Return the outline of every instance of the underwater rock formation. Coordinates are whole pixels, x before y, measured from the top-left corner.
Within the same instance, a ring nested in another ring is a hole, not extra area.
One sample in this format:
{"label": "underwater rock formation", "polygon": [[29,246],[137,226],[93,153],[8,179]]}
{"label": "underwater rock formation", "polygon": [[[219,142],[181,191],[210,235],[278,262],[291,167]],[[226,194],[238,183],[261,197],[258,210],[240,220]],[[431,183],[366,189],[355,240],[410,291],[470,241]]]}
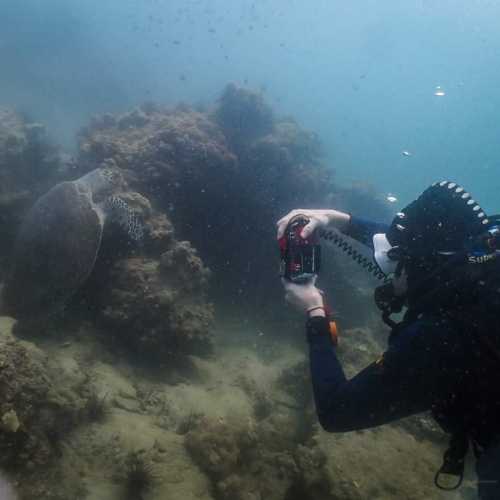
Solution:
{"label": "underwater rock formation", "polygon": [[[287,358],[276,359],[267,367],[243,350],[240,354],[228,353],[233,359],[225,363],[223,369],[218,369],[226,376],[231,392],[242,391],[245,400],[250,404],[246,414],[239,416],[235,410],[239,407],[237,398],[233,399],[234,410],[224,415],[224,408],[218,408],[216,416],[212,413],[204,413],[202,404],[196,408],[202,413],[191,415],[184,429],[184,443],[193,460],[213,483],[213,494],[217,499],[250,500],[264,498],[274,500],[288,500],[331,499],[332,484],[326,468],[326,456],[316,440],[316,428],[313,419],[310,382],[306,364],[303,359],[292,363]],[[288,393],[290,387],[297,388]]]}
{"label": "underwater rock formation", "polygon": [[104,307],[101,313],[102,324],[118,341],[127,345],[137,353],[165,360],[181,354],[203,354],[210,351],[211,343],[211,324],[213,320],[212,308],[205,300],[204,295],[210,271],[204,266],[189,242],[177,242],[157,259],[142,257],[131,257],[119,260],[112,266],[102,301]]}
{"label": "underwater rock formation", "polygon": [[[88,390],[87,380],[83,374],[76,371],[70,374],[62,368],[60,364],[30,342],[20,341],[12,335],[12,321],[7,318],[0,318],[0,447],[2,451],[0,458],[0,467],[8,471],[19,486],[20,498],[43,498],[64,499],[67,491],[60,494],[56,482],[48,488],[47,484],[52,482],[57,471],[52,465],[61,457],[63,442],[68,434],[86,419],[83,410],[86,405]],[[71,490],[78,499],[79,482],[77,478],[72,478]],[[52,489],[52,495],[45,497],[42,493]]]}
{"label": "underwater rock formation", "polygon": [[169,204],[176,204],[183,201],[193,204],[197,204],[197,198],[206,199],[201,190],[206,189],[210,194],[210,186],[224,184],[235,167],[236,158],[229,150],[224,137],[218,126],[205,115],[185,107],[170,109],[148,105],[118,116],[107,114],[101,117],[96,117],[87,128],[83,129],[80,135],[80,148],[79,163],[87,170],[107,159],[113,159],[119,167],[127,172],[132,187],[139,187],[138,191],[155,200],[161,201],[164,208],[169,208]]}
{"label": "underwater rock formation", "polygon": [[[87,277],[92,268],[95,255],[83,261],[86,280],[81,280],[64,295],[69,318],[78,319],[94,319],[88,312],[99,311],[99,318],[113,333],[120,329],[120,340],[129,347],[162,356],[167,354],[206,352],[210,345],[210,324],[212,320],[212,308],[205,300],[204,295],[210,273],[189,243],[176,241],[172,224],[164,212],[152,209],[145,183],[138,183],[128,170],[120,170],[129,181],[142,188],[141,193],[131,190],[124,179],[120,180],[119,197],[137,216],[144,224],[144,236],[139,245],[133,242],[118,224],[105,224],[101,246],[97,253],[97,262],[89,281]],[[15,214],[21,218],[42,189],[48,188],[59,180],[62,173],[57,170],[58,163],[46,165],[42,162],[48,158],[49,148],[38,148],[48,154],[34,158],[30,149],[36,149],[28,139],[41,141],[42,129],[30,135],[26,132],[27,127],[14,113],[4,113],[2,123],[11,127],[10,136],[0,135],[0,168],[0,174],[4,174],[6,192],[10,197],[18,187],[12,183],[17,182],[27,192],[23,207],[15,206]],[[50,330],[64,315],[64,311],[53,311],[48,308],[51,299],[50,276],[53,261],[47,268],[46,275],[37,274],[42,291],[47,297],[47,307],[36,311],[30,305],[23,313],[27,320],[19,324],[23,332],[34,337],[40,334],[40,325],[31,319],[47,312],[47,320],[42,330]],[[141,113],[132,113],[119,123],[120,130],[128,130],[135,124],[144,124]],[[33,270],[37,268],[38,260],[46,254],[27,247],[26,237],[20,250],[28,253]],[[194,155],[190,161],[196,166],[198,150],[186,143],[182,137],[178,137],[178,147],[182,142],[186,155]],[[116,158],[103,159],[96,167],[116,168]],[[69,245],[68,230],[59,235],[55,226],[53,235]],[[22,294],[29,285],[29,271],[16,293]],[[69,273],[76,267],[61,261],[60,268]],[[94,239],[85,238],[99,246],[101,231],[99,226]],[[24,296],[10,294],[16,308]],[[16,232],[20,224],[9,220],[9,231]],[[12,248],[7,237],[2,250],[9,254]],[[43,227],[42,212],[32,228]],[[71,171],[72,177],[81,173],[81,168]],[[155,190],[156,178],[154,174],[150,186]],[[56,208],[63,214],[65,209],[58,204]],[[130,297],[129,290],[135,290],[136,296]],[[207,126],[206,138],[210,136],[210,126]],[[195,120],[207,121],[200,115]],[[68,212],[75,207],[67,205]],[[80,307],[80,314],[74,306]]]}
{"label": "underwater rock formation", "polygon": [[[322,451],[317,447],[296,443],[290,419],[275,416],[257,424],[250,419],[246,421],[215,420],[206,418],[200,419],[195,428],[188,433],[185,439],[186,447],[194,459],[213,481],[216,498],[224,500],[256,500],[262,498],[273,500],[283,500],[287,498],[300,498],[304,500],[318,498],[317,489],[313,485],[322,483],[324,491],[328,492],[329,481],[325,469],[326,459]],[[294,490],[304,492],[303,496],[294,496]]]}
{"label": "underwater rock formation", "polygon": [[167,215],[154,209],[148,199],[136,192],[127,192],[120,195],[142,221],[144,236],[140,245],[130,245],[115,227],[105,234],[102,251],[87,285],[75,302],[95,312],[95,320],[106,332],[105,339],[126,347],[133,352],[165,361],[174,357],[190,354],[206,354],[211,348],[213,309],[206,295],[211,272],[204,264],[189,241],[177,241],[173,225]]}
{"label": "underwater rock formation", "polygon": [[274,119],[272,110],[265,101],[263,95],[232,83],[226,86],[219,100],[215,113],[215,119],[221,127],[232,146],[237,151],[249,144],[252,140],[270,133],[274,125]]}
{"label": "underwater rock formation", "polygon": [[[280,282],[275,279],[278,265],[273,222],[286,211],[299,206],[321,206],[326,196],[334,189],[333,170],[326,165],[316,136],[302,129],[292,120],[277,121],[259,94],[230,85],[226,89],[213,112],[202,113],[184,106],[172,109],[147,105],[122,115],[105,115],[95,120],[80,133],[79,167],[86,172],[110,158],[123,170],[132,189],[148,197],[157,211],[168,214],[180,238],[190,241],[214,275],[214,295],[229,297],[232,304],[273,315],[268,305],[281,297]],[[238,133],[238,147],[234,143],[233,132]],[[240,123],[238,130],[234,129],[233,123]]]}
{"label": "underwater rock formation", "polygon": [[239,159],[243,165],[242,172],[251,202],[265,216],[264,208],[271,215],[277,215],[277,209],[282,211],[284,208],[302,206],[303,202],[311,206],[323,202],[327,194],[334,188],[333,179],[333,170],[327,167],[323,160],[321,147],[318,139],[315,134],[302,129],[294,120],[290,120],[275,123],[272,133],[259,137],[247,144],[247,148]]}
{"label": "underwater rock formation", "polygon": [[46,465],[57,452],[57,440],[76,424],[77,416],[74,410],[74,401],[54,390],[53,374],[48,371],[46,357],[32,345],[27,347],[14,340],[2,343],[0,358],[2,369],[0,375],[1,398],[0,403],[0,444],[2,451],[1,464],[6,467],[19,466],[28,467]]}
{"label": "underwater rock formation", "polygon": [[[178,238],[189,241],[198,252],[205,265],[213,271],[212,296],[220,298],[237,314],[259,312],[259,318],[276,318],[275,304],[283,300],[280,284],[276,278],[278,263],[273,222],[288,210],[300,206],[315,207],[334,206],[360,213],[371,208],[381,213],[373,195],[362,190],[339,188],[334,181],[333,169],[327,166],[317,137],[290,119],[283,120],[275,117],[261,94],[230,83],[212,111],[200,112],[184,105],[171,109],[149,103],[121,115],[106,114],[94,119],[80,134],[78,162],[70,168],[43,138],[43,127],[27,124],[17,115],[8,111],[1,114],[4,133],[0,135],[0,171],[13,182],[4,184],[7,198],[18,198],[17,193],[30,193],[26,207],[34,201],[33,193],[42,191],[54,184],[62,170],[72,178],[106,164],[121,169],[139,209],[154,213],[156,219],[167,216],[175,227]],[[150,231],[150,237],[140,253],[157,259],[165,246],[158,232]],[[13,218],[4,210],[7,240],[0,253],[9,251],[9,234],[13,233],[26,209],[15,208]],[[348,276],[336,276],[340,286],[349,287]],[[129,246],[115,233],[112,238],[121,241],[129,252]],[[357,296],[357,288],[351,286],[349,296]]]}
{"label": "underwater rock formation", "polygon": [[32,122],[12,110],[0,108],[0,230],[2,234],[2,247],[0,251],[0,259],[4,258],[9,249],[21,218],[34,201],[71,167],[72,163],[71,158],[65,156],[48,140],[44,125]]}

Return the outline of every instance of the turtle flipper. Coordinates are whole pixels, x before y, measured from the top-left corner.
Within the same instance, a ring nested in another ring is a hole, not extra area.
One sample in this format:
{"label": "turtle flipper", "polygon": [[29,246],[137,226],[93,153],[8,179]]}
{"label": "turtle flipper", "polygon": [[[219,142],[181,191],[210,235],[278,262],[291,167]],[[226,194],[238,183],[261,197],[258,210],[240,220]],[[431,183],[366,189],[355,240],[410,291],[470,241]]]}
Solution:
{"label": "turtle flipper", "polygon": [[111,196],[105,200],[105,208],[107,214],[113,222],[118,223],[127,234],[131,240],[138,242],[142,241],[144,234],[144,228],[141,220],[137,213],[129,206],[127,202],[118,196]]}

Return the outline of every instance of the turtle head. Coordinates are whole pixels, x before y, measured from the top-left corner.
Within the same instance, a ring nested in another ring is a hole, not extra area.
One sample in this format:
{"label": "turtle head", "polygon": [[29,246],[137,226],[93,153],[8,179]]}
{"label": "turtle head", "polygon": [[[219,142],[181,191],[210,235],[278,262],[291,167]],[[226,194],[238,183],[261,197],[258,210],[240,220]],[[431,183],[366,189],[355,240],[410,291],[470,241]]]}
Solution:
{"label": "turtle head", "polygon": [[121,172],[118,168],[106,167],[102,167],[91,171],[77,181],[95,197],[105,197],[122,188],[125,183]]}

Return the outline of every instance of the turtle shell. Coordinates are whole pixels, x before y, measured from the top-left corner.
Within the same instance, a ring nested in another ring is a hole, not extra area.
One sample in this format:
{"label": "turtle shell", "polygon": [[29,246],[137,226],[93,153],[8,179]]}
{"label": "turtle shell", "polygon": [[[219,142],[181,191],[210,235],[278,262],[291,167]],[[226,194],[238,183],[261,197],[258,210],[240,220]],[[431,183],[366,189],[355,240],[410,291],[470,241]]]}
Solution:
{"label": "turtle shell", "polygon": [[9,272],[3,290],[3,304],[7,313],[18,319],[34,319],[47,316],[61,309],[86,280],[93,269],[102,238],[103,220],[99,210],[93,202],[90,191],[77,181],[60,183],[39,199],[27,215],[23,222],[15,244]]}

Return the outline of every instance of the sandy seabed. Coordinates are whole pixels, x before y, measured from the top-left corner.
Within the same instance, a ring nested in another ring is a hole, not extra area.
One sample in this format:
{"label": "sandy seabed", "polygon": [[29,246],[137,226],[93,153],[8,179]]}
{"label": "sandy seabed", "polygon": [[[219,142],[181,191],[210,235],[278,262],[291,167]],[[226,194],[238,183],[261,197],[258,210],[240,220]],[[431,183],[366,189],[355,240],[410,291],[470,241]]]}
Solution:
{"label": "sandy seabed", "polygon": [[[265,331],[236,332],[230,324],[217,329],[215,353],[211,359],[191,358],[188,367],[172,371],[139,369],[102,346],[83,330],[56,340],[52,339],[38,346],[59,368],[60,379],[66,383],[90,376],[98,395],[106,401],[106,413],[99,421],[82,424],[63,438],[59,456],[48,468],[71,472],[69,479],[65,474],[51,495],[50,473],[45,481],[38,479],[40,498],[66,498],[80,498],[90,500],[122,500],[130,498],[127,459],[132,454],[142,457],[147,464],[150,481],[139,494],[144,500],[239,499],[245,500],[276,499],[441,499],[471,498],[472,485],[467,485],[458,493],[442,493],[433,487],[433,476],[440,464],[443,444],[400,426],[384,426],[373,430],[341,434],[327,434],[319,428],[311,406],[305,349],[267,338]],[[367,331],[344,331],[341,353],[351,373],[359,368],[353,360],[361,364],[375,354],[378,347]],[[1,342],[12,341],[12,319],[1,318]],[[17,341],[29,347],[29,342]]]}

